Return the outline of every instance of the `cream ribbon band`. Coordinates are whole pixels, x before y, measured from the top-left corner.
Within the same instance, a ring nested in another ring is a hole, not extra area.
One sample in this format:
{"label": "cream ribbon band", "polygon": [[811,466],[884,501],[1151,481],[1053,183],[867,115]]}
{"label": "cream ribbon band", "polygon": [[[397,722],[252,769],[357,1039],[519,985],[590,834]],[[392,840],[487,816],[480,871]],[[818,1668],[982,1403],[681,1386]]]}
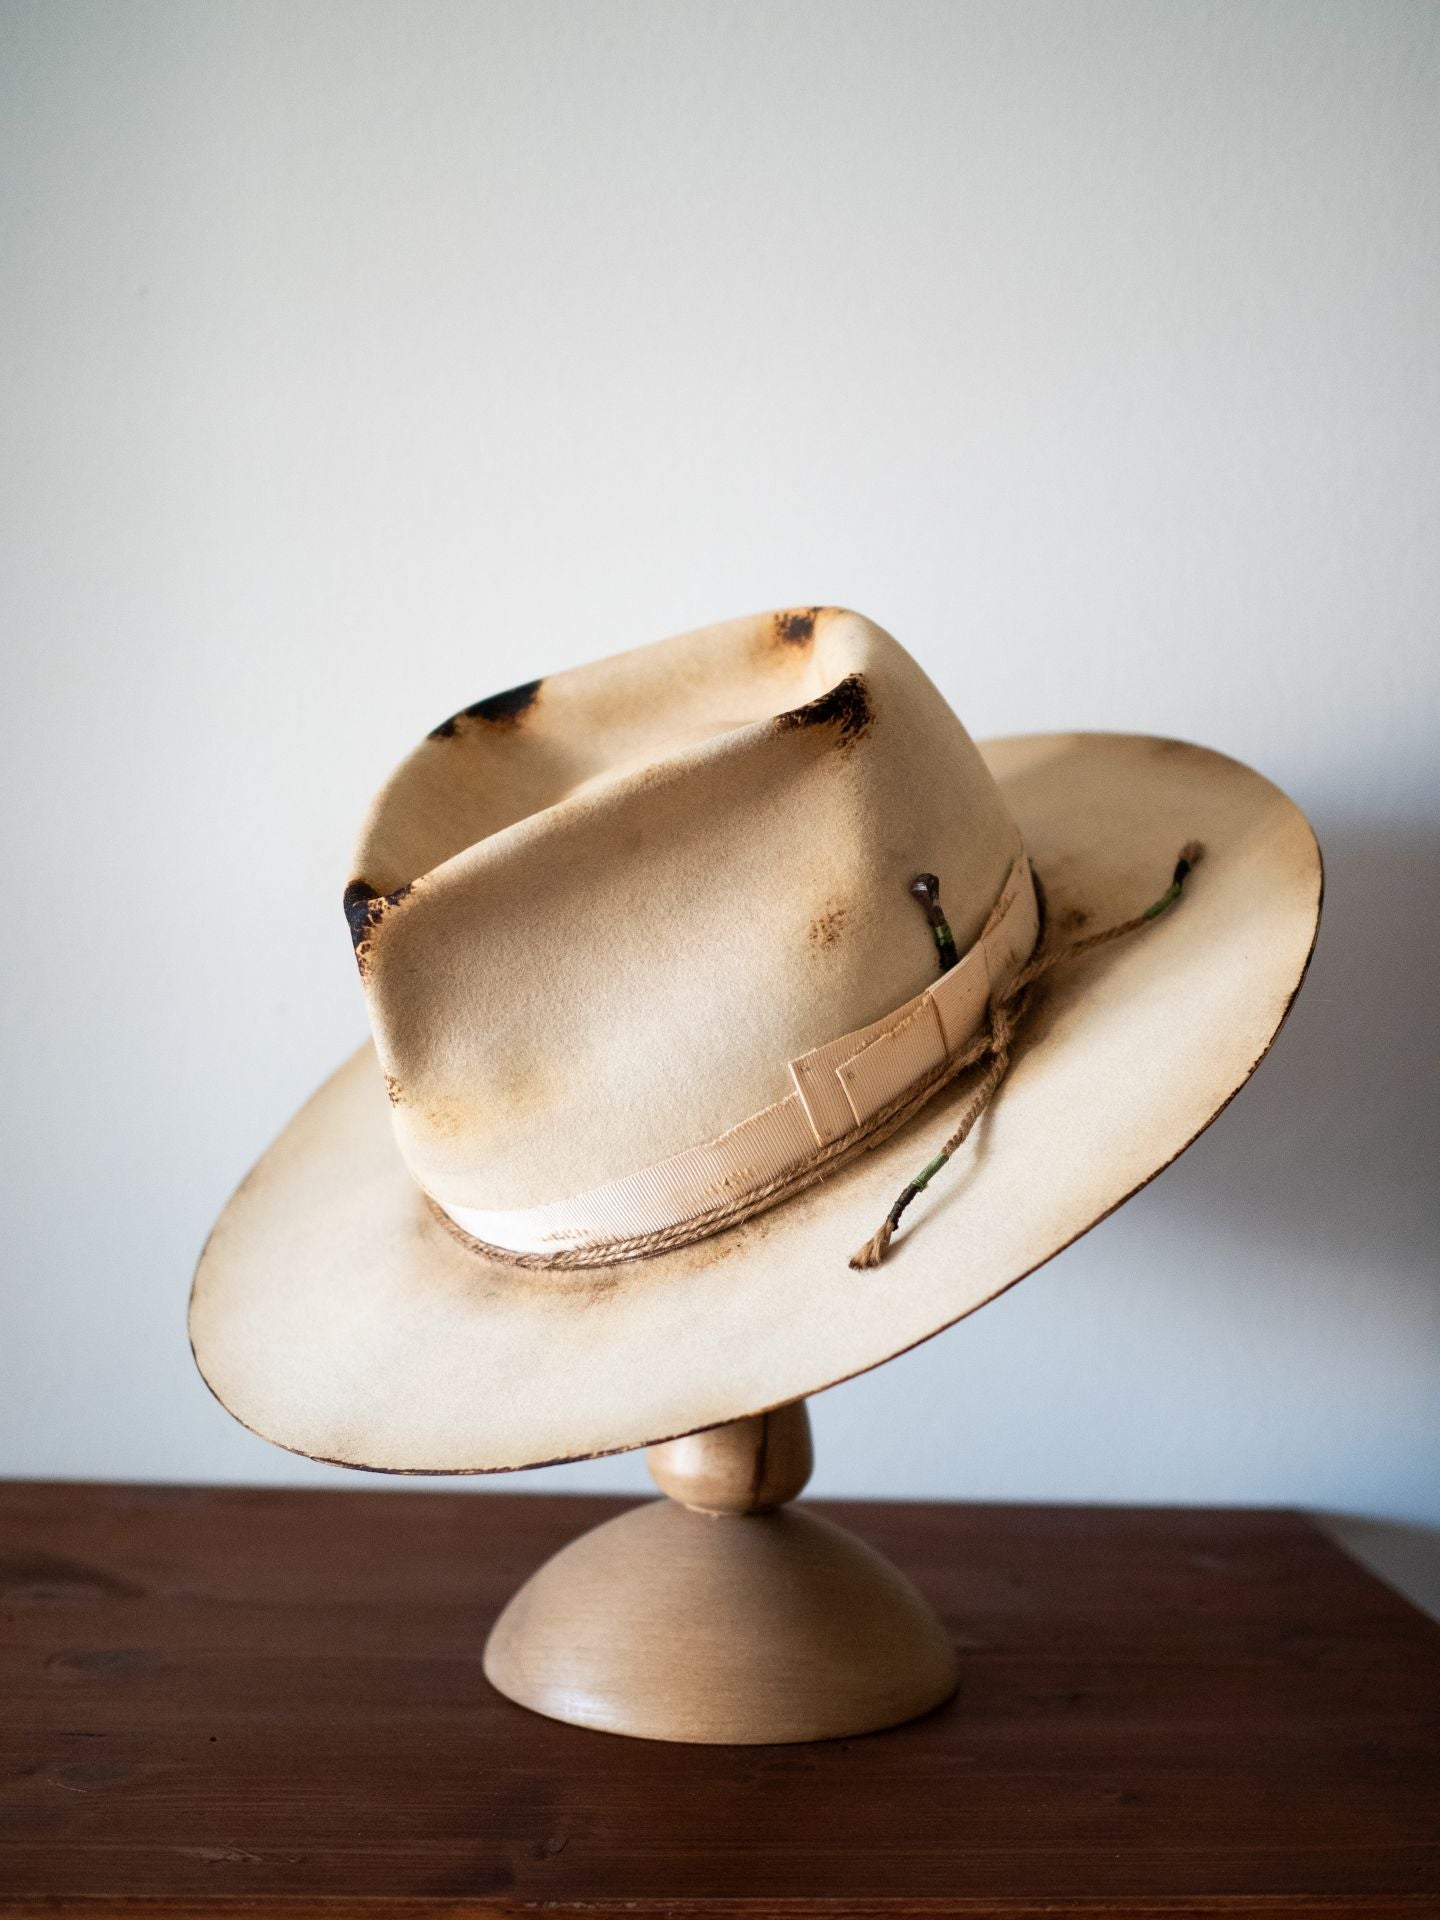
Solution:
{"label": "cream ribbon band", "polygon": [[430,1196],[461,1231],[492,1247],[519,1255],[557,1254],[665,1232],[743,1202],[772,1183],[804,1168],[824,1148],[852,1133],[859,1139],[870,1120],[936,1073],[971,1041],[984,1023],[991,998],[1005,990],[1034,951],[1039,929],[1038,907],[1029,861],[1023,852],[1012,868],[979,939],[955,965],[901,1007],[877,1021],[808,1052],[788,1064],[794,1091],[714,1139],[585,1193],[529,1209],[490,1211],[451,1204]]}

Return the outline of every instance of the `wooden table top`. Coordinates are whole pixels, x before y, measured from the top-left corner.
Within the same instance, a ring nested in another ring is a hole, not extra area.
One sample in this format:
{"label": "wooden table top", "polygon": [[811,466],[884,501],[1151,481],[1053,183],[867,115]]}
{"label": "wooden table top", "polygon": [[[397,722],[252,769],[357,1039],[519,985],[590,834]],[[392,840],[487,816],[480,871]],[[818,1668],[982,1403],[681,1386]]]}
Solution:
{"label": "wooden table top", "polygon": [[398,1490],[268,1491],[0,1483],[0,1913],[507,1916],[535,1904],[616,1914],[1033,1916],[1440,1915],[1440,1630],[1297,1516],[1264,1512],[816,1502],[890,1555],[938,1606],[962,1654],[959,1697],[920,1723],[855,1740],[779,1748],[677,1748],[583,1731],[528,1714],[491,1691],[480,1670],[486,1627],[518,1582],[563,1541],[627,1504],[611,1500]]}

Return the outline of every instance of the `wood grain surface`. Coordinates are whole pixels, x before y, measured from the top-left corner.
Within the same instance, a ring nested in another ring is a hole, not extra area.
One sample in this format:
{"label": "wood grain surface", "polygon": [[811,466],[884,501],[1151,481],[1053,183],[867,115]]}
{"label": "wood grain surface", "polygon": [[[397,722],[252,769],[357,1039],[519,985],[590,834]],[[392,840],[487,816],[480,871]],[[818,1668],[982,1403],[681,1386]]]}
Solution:
{"label": "wood grain surface", "polygon": [[516,1585],[565,1540],[623,1508],[623,1501],[405,1490],[300,1492],[0,1484],[0,1911],[12,1915],[501,1915],[541,1905],[612,1914],[1122,1916],[1440,1914],[1440,1631],[1296,1516],[1243,1512],[815,1503],[892,1557],[942,1613],[961,1657],[960,1694],[928,1719],[862,1739],[778,1748],[671,1747],[584,1731],[526,1713],[490,1689],[479,1664],[487,1626]]}

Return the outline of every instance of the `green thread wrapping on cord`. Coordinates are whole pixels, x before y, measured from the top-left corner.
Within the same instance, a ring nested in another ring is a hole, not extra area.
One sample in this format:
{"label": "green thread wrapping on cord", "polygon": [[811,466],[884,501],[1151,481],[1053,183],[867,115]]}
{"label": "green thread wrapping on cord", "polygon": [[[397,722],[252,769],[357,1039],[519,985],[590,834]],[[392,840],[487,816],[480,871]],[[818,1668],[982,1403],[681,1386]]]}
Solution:
{"label": "green thread wrapping on cord", "polygon": [[947,1163],[948,1156],[942,1152],[935,1157],[909,1184],[915,1192],[923,1191],[930,1181]]}
{"label": "green thread wrapping on cord", "polygon": [[938,876],[922,872],[911,884],[910,891],[925,910],[936,944],[942,975],[957,963],[959,958],[952,931],[940,905]]}
{"label": "green thread wrapping on cord", "polygon": [[1148,921],[1157,918],[1181,896],[1184,882],[1194,864],[1199,851],[1193,842],[1182,853],[1175,868],[1171,884],[1164,894],[1145,910],[1142,918]]}
{"label": "green thread wrapping on cord", "polygon": [[[1165,913],[1181,896],[1188,875],[1203,856],[1200,842],[1190,841],[1182,849],[1167,890],[1134,918],[1033,959],[1020,971],[1005,995],[991,1002],[991,1065],[958,1130],[927,1166],[903,1188],[876,1234],[853,1256],[849,1264],[858,1271],[880,1265],[901,1217],[911,1202],[952,1158],[993,1096],[1010,1062],[1010,1034],[1024,1010],[1024,999],[1030,985],[1052,967],[1135,930]],[[941,955],[941,973],[956,963],[953,938],[939,906],[939,881],[935,875],[921,874],[909,889],[926,909]]]}

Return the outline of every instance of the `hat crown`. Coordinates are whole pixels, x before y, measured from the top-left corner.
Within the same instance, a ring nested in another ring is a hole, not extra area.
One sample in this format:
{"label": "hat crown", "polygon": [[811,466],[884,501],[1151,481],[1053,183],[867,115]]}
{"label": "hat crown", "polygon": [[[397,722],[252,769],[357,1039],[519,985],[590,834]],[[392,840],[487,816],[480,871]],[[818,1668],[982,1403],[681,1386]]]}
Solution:
{"label": "hat crown", "polygon": [[935,938],[911,886],[919,873],[939,875],[946,915],[961,953],[977,938],[1020,850],[1020,836],[972,740],[922,670],[887,633],[853,612],[805,608],[728,621],[485,699],[442,724],[397,770],[375,801],[357,849],[346,906],[401,1149],[420,1184],[448,1203],[477,1208],[535,1207],[627,1175],[721,1133],[789,1092],[788,1061],[893,1011],[936,977]]}

